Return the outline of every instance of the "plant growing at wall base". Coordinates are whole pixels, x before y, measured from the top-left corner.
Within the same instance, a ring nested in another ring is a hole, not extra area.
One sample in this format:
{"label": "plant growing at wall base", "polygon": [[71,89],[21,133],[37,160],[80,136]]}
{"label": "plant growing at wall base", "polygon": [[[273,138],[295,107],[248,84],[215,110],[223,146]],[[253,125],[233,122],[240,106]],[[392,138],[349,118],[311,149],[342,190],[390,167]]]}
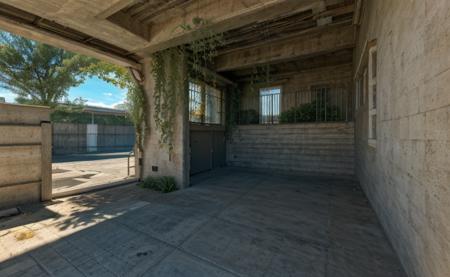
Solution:
{"label": "plant growing at wall base", "polygon": [[143,188],[147,188],[164,193],[167,193],[175,191],[178,189],[176,185],[176,180],[172,177],[167,176],[164,176],[160,177],[149,177],[145,178],[143,182],[138,185]]}

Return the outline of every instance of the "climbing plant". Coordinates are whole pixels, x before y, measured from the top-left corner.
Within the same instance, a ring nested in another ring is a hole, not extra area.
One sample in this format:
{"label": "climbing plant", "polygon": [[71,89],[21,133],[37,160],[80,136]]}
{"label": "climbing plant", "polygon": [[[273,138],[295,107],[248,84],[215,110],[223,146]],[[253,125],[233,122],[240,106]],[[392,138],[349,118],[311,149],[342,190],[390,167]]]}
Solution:
{"label": "climbing plant", "polygon": [[214,75],[210,74],[204,69],[209,67],[213,64],[214,60],[218,53],[218,48],[224,45],[224,34],[213,30],[209,21],[199,17],[194,17],[191,24],[184,24],[180,25],[180,28],[185,31],[191,31],[193,39],[189,44],[185,45],[186,51],[189,55],[189,77],[193,79],[203,79],[203,81],[209,81],[215,85],[216,80]]}
{"label": "climbing plant", "polygon": [[[216,84],[215,76],[205,69],[212,65],[214,58],[217,54],[217,49],[224,44],[223,33],[215,32],[210,26],[208,21],[199,17],[195,17],[190,24],[183,24],[179,26],[183,31],[188,31],[192,32],[193,41],[188,44],[171,48],[157,52],[152,55],[152,73],[155,81],[154,96],[154,117],[157,129],[160,131],[160,143],[168,147],[170,153],[173,149],[173,138],[175,121],[177,110],[180,106],[185,104],[186,92],[188,78],[195,80],[201,79],[206,82]],[[185,67],[180,65],[188,65]]]}
{"label": "climbing plant", "polygon": [[270,71],[271,69],[269,64],[265,65],[261,65],[253,66],[252,68],[252,72],[250,78],[250,89],[252,92],[256,92],[258,88],[259,85],[264,84],[269,84],[272,80],[272,76],[271,78]]}
{"label": "climbing plant", "polygon": [[229,138],[236,127],[237,124],[239,119],[239,112],[240,92],[237,86],[231,86],[228,95],[229,100],[228,98],[226,109],[226,134]]}
{"label": "climbing plant", "polygon": [[178,107],[184,103],[186,82],[185,73],[181,65],[185,63],[184,49],[181,47],[176,47],[154,53],[152,59],[152,72],[155,82],[153,98],[154,102],[154,118],[156,127],[160,132],[160,144],[167,146],[170,153],[173,149],[173,137],[176,114]]}
{"label": "climbing plant", "polygon": [[148,110],[146,97],[144,89],[142,85],[138,84],[134,84],[128,88],[126,107],[127,107],[131,121],[132,121],[135,128],[136,139],[136,143],[138,148],[141,153],[143,152],[145,136],[148,128],[147,120],[147,110]]}

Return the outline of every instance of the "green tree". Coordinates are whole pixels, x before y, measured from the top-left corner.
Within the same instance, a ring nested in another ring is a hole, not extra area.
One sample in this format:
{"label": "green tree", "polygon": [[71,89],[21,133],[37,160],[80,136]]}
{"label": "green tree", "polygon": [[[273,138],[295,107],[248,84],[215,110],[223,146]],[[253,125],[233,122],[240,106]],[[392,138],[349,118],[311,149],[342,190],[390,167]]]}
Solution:
{"label": "green tree", "polygon": [[105,81],[123,89],[127,89],[127,96],[124,104],[119,107],[128,111],[129,117],[135,128],[137,145],[140,151],[143,151],[143,145],[145,137],[145,133],[148,126],[146,122],[147,110],[147,102],[143,86],[135,82],[127,68],[101,61],[98,61],[83,68],[84,73],[90,76],[95,76]]}
{"label": "green tree", "polygon": [[19,103],[50,106],[54,107],[58,103],[63,102],[67,102],[68,90],[83,83],[85,79],[85,72],[81,69],[96,61],[88,57],[71,53],[64,50],[18,36],[4,32],[0,32],[0,86],[11,91],[17,95],[16,101]]}

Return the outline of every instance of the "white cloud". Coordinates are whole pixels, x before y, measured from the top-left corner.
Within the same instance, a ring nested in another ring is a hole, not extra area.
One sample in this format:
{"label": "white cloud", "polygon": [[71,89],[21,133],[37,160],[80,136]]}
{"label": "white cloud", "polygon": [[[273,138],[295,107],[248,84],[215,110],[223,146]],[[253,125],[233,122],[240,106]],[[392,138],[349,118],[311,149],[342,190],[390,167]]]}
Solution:
{"label": "white cloud", "polygon": [[103,93],[104,96],[111,97],[113,96],[113,93]]}
{"label": "white cloud", "polygon": [[115,108],[115,106],[125,103],[123,102],[125,101],[121,101],[110,104],[106,104],[102,102],[100,102],[93,100],[88,100],[85,104],[85,105],[92,106],[107,108]]}
{"label": "white cloud", "polygon": [[0,89],[0,97],[4,97],[7,103],[15,103],[15,99],[16,95],[11,92],[7,90],[2,89],[1,91]]}

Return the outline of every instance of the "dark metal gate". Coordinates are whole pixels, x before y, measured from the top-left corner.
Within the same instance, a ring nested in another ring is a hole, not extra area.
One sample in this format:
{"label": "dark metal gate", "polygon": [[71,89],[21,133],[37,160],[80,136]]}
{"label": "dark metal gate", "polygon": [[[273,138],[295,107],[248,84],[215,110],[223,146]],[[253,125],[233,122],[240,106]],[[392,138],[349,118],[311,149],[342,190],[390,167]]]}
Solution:
{"label": "dark metal gate", "polygon": [[190,137],[191,163],[191,169],[190,171],[191,175],[214,169],[225,165],[226,160],[225,141],[225,132],[223,126],[206,126],[191,124]]}

